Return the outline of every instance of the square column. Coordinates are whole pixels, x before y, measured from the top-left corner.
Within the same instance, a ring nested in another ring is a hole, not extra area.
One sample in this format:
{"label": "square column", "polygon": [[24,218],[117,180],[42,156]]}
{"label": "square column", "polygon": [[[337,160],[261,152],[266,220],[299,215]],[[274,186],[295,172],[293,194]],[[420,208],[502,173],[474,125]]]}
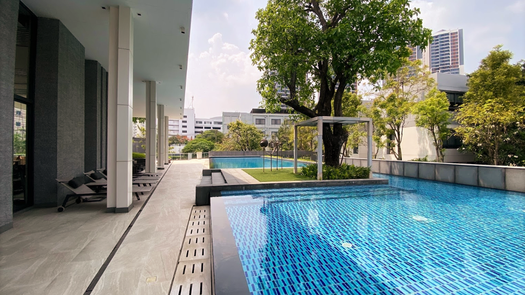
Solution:
{"label": "square column", "polygon": [[128,212],[133,207],[132,200],[132,125],[133,103],[133,22],[132,13],[130,7],[112,6],[110,10],[109,33],[109,66],[108,89],[108,162],[107,208],[107,212]]}
{"label": "square column", "polygon": [[322,150],[323,144],[323,117],[319,115],[317,124],[319,125],[317,126],[318,130],[318,139],[317,156],[317,160],[318,168],[317,177],[318,181],[323,179],[322,172],[323,164],[322,160],[323,156]]}
{"label": "square column", "polygon": [[164,105],[159,104],[158,107],[158,113],[157,111],[158,119],[158,124],[159,128],[158,129],[158,160],[157,167],[160,169],[164,169],[164,160],[166,156],[165,155],[166,151],[165,150],[166,146],[165,141],[165,124],[164,119],[165,121],[164,110]]}
{"label": "square column", "polygon": [[156,158],[157,134],[157,104],[156,87],[157,85],[155,81],[146,81],[146,145],[146,172],[151,173],[157,172]]}
{"label": "square column", "polygon": [[167,116],[165,116],[165,137],[165,155],[164,162],[166,165],[169,161],[169,117]]}

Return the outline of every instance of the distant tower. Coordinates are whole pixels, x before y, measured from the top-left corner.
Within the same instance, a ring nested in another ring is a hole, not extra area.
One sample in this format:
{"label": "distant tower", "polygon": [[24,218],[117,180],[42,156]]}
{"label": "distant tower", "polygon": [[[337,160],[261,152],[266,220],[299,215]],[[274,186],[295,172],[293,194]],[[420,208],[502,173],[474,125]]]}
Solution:
{"label": "distant tower", "polygon": [[430,71],[433,73],[464,74],[464,64],[463,41],[463,29],[458,29],[454,30],[441,30],[432,35],[434,41],[423,51],[419,46],[411,47],[412,53],[408,60],[422,60],[422,64],[428,66]]}
{"label": "distant tower", "polygon": [[457,29],[455,30],[441,30],[434,34],[433,35],[433,41],[430,47],[430,68],[432,73],[435,73],[464,74],[463,38],[463,29]]}

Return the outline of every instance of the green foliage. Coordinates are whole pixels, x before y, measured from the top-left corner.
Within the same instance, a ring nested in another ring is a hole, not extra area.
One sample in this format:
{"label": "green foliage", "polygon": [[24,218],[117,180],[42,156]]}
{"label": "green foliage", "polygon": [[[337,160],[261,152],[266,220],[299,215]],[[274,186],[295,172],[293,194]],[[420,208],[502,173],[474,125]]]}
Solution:
{"label": "green foliage", "polygon": [[411,161],[422,162],[429,162],[428,157],[429,156],[426,156],[422,158],[416,158],[411,160]]}
{"label": "green foliage", "polygon": [[191,140],[186,136],[179,135],[176,135],[169,137],[168,141],[170,145],[175,144],[183,145],[188,143]]}
{"label": "green foliage", "polygon": [[[430,74],[426,68],[421,68],[421,61],[410,61],[405,58],[403,67],[399,68],[395,74],[387,75],[384,86],[382,85],[380,93],[373,103],[373,109],[379,113],[375,114],[380,118],[376,124],[385,124],[379,128],[388,127],[383,131],[387,137],[386,144],[391,150],[398,161],[402,159],[402,152],[401,145],[403,137],[404,126],[414,104],[421,94],[434,86],[434,80],[430,78]],[[393,142],[388,138],[393,137]]]}
{"label": "green foliage", "polygon": [[[252,61],[263,74],[258,83],[258,90],[265,99],[265,106],[269,111],[279,109],[281,104],[285,104],[309,118],[319,116],[343,116],[343,96],[345,87],[358,79],[395,72],[401,65],[402,59],[410,55],[407,45],[426,46],[430,38],[431,31],[422,27],[422,20],[418,18],[419,10],[410,8],[409,0],[373,1],[347,0],[308,1],[292,0],[270,0],[265,9],[258,10],[256,17],[259,22],[257,29],[253,31],[254,37],[250,44]],[[326,164],[338,167],[340,150],[348,135],[341,124],[334,124],[331,128],[327,123],[323,130]],[[290,92],[290,97],[282,97],[277,93],[276,84],[286,87]]]}
{"label": "green foliage", "polygon": [[132,158],[135,159],[145,159],[146,157],[145,153],[141,153],[133,152],[132,154]]}
{"label": "green foliage", "polygon": [[221,144],[224,138],[224,134],[221,132],[217,130],[207,130],[203,132],[203,133],[196,136],[196,139],[203,139],[207,140],[216,144]]}
{"label": "green foliage", "polygon": [[196,139],[189,141],[182,150],[183,153],[205,152],[208,152],[214,149],[215,145],[214,143],[208,140],[200,138],[196,138]]}
{"label": "green foliage", "polygon": [[382,111],[377,105],[372,103],[369,107],[363,105],[359,107],[359,112],[365,115],[364,116],[372,119],[373,123],[373,130],[372,139],[375,144],[376,149],[373,153],[373,159],[376,159],[378,153],[380,149],[386,147],[386,141],[385,137],[387,132],[386,122],[382,116]]}
{"label": "green foliage", "polygon": [[464,148],[475,154],[478,160],[484,163],[496,165],[508,164],[515,165],[523,165],[525,161],[525,153],[523,149],[525,141],[525,86],[520,83],[524,80],[523,64],[510,65],[512,53],[506,50],[502,50],[502,46],[496,46],[482,62],[479,68],[471,74],[468,82],[469,90],[464,97],[464,104],[460,106],[456,118],[461,125],[454,130],[462,138]]}
{"label": "green foliage", "polygon": [[[323,180],[338,179],[360,179],[369,178],[370,172],[370,167],[359,167],[352,165],[347,165],[345,162],[338,167],[323,165]],[[312,165],[303,166],[300,174],[311,179],[317,179],[317,164],[310,164]]]}
{"label": "green foliage", "polygon": [[450,135],[450,131],[447,126],[452,116],[448,110],[450,104],[445,93],[440,91],[436,88],[434,88],[426,95],[425,100],[416,103],[413,109],[413,112],[416,116],[416,126],[426,128],[431,136],[436,150],[437,162],[444,162],[444,152],[443,143]]}
{"label": "green foliage", "polygon": [[258,129],[253,125],[244,123],[239,120],[228,124],[228,132],[225,136],[221,145],[220,144],[219,150],[228,151],[246,151],[261,150],[260,143],[264,136],[263,132]]}
{"label": "green foliage", "polygon": [[134,117],[133,116],[132,121],[137,127],[140,133],[140,135],[138,135],[138,138],[144,138],[146,135],[146,119],[144,118],[138,117]]}
{"label": "green foliage", "polygon": [[14,132],[13,135],[13,154],[18,155],[25,155],[26,153],[26,133],[24,132]]}

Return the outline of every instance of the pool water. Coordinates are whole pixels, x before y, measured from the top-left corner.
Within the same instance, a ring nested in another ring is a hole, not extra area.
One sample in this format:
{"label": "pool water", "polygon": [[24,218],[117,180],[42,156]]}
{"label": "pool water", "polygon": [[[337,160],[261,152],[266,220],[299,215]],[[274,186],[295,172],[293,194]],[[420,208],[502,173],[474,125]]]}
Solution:
{"label": "pool water", "polygon": [[[263,157],[241,157],[237,158],[231,157],[211,157],[210,160],[210,168],[224,169],[225,168],[263,168]],[[275,158],[271,159],[268,157],[264,157],[264,167],[270,169],[270,167],[277,168],[275,167],[292,168],[294,164],[293,160],[278,160]],[[298,161],[298,167],[302,167],[306,164]]]}
{"label": "pool water", "polygon": [[229,192],[224,202],[248,285],[251,294],[525,294],[525,194],[391,176],[375,175],[390,180],[390,185]]}

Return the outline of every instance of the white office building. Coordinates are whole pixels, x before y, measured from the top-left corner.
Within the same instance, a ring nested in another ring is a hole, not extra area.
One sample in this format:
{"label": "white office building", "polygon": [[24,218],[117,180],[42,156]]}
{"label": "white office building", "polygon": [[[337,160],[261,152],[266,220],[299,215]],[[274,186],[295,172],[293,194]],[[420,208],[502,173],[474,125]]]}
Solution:
{"label": "white office building", "polygon": [[269,139],[273,136],[276,136],[279,129],[282,124],[286,120],[290,118],[290,114],[286,112],[278,113],[266,113],[265,109],[252,109],[250,113],[240,112],[223,112],[222,120],[222,124],[223,132],[226,133],[228,132],[228,124],[235,121],[239,120],[244,123],[254,125],[263,132],[265,137]]}
{"label": "white office building", "polygon": [[183,118],[179,120],[169,120],[169,136],[179,135],[186,136],[192,139],[205,131],[210,130],[217,130],[222,132],[222,117],[204,118],[196,118],[195,114],[195,110],[192,108],[185,108]]}

